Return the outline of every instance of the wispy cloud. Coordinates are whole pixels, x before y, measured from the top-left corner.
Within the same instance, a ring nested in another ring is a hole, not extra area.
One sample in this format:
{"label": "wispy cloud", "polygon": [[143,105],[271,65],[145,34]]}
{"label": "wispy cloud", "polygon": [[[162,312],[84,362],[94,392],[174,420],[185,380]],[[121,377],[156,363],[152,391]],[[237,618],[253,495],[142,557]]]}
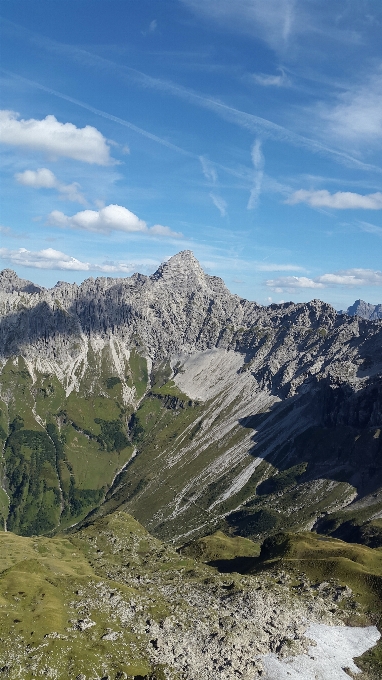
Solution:
{"label": "wispy cloud", "polygon": [[266,285],[278,293],[287,292],[292,292],[298,289],[320,289],[341,286],[349,288],[371,286],[382,286],[382,271],[378,271],[370,269],[356,268],[343,270],[333,273],[328,273],[315,278],[314,279],[305,277],[290,276],[267,280]]}
{"label": "wispy cloud", "polygon": [[[140,135],[170,150],[189,158],[200,162],[201,156],[172,143],[166,139],[160,137],[124,119],[122,119],[107,112],[95,108],[85,102],[81,101],[41,84],[4,69],[0,68],[0,72],[4,73],[31,86],[53,95],[59,98],[72,103],[101,117],[128,128]],[[208,163],[218,169],[234,177],[248,181],[250,178],[250,169],[244,168],[233,168],[208,159]]]}
{"label": "wispy cloud", "polygon": [[15,266],[19,266],[49,270],[77,271],[96,272],[111,274],[119,273],[124,274],[130,274],[143,268],[151,271],[161,263],[159,261],[147,259],[143,260],[126,262],[105,261],[101,263],[93,263],[80,260],[63,252],[50,248],[45,249],[38,251],[32,251],[22,248],[15,250],[4,248],[0,248],[0,258]]}
{"label": "wispy cloud", "polygon": [[[89,67],[107,69],[119,78],[126,79],[141,87],[158,90],[184,100],[193,105],[210,110],[220,117],[253,133],[266,135],[273,139],[281,141],[323,156],[329,157],[339,163],[347,166],[382,173],[382,168],[363,162],[347,153],[331,147],[324,143],[304,136],[264,118],[237,109],[207,95],[199,93],[166,80],[155,78],[133,68],[121,65],[82,49],[54,41],[10,23],[6,22],[12,30],[16,31],[41,47]],[[283,35],[288,35],[287,27],[291,25],[290,15],[293,10],[294,0],[271,0],[267,4],[260,0],[241,0],[241,5],[256,5],[256,11],[262,12],[262,6],[265,14],[271,16],[271,25],[278,11],[283,18]],[[127,122],[105,113],[51,89],[34,83],[36,87],[66,99],[96,113],[127,126],[148,137],[156,137]],[[210,0],[210,6],[215,5],[220,13],[224,4],[227,13],[230,7],[240,3],[231,3],[231,0]],[[168,147],[195,157],[187,152],[167,142]],[[2,69],[8,75],[18,76]],[[155,139],[160,143],[165,143],[159,138]],[[200,5],[199,0],[194,1]],[[33,83],[21,78],[26,82]]]}
{"label": "wispy cloud", "polygon": [[182,233],[173,231],[169,227],[157,224],[149,228],[146,222],[142,220],[129,210],[122,206],[113,204],[101,208],[97,211],[93,210],[87,210],[81,211],[72,216],[67,216],[63,212],[56,210],[50,213],[47,220],[49,225],[64,228],[71,228],[77,230],[82,230],[104,234],[108,234],[114,231],[128,233],[138,232],[154,236],[178,238],[182,237]]}
{"label": "wispy cloud", "polygon": [[206,179],[215,185],[218,178],[216,168],[214,164],[210,160],[204,156],[199,156],[200,164],[201,162],[202,171]]}
{"label": "wispy cloud", "polygon": [[362,41],[362,37],[354,28],[354,15],[362,13],[361,24],[365,25],[365,10],[359,7],[357,3],[351,3],[347,6],[345,11],[339,11],[336,3],[327,6],[327,12],[322,12],[322,2],[306,2],[298,0],[218,0],[180,0],[188,7],[200,16],[204,17],[222,25],[231,32],[238,32],[257,37],[265,42],[275,51],[285,53],[297,39],[307,35],[320,36],[334,40],[340,43],[358,44]]}
{"label": "wispy cloud", "polygon": [[211,192],[210,193],[209,195],[213,203],[219,211],[221,215],[221,217],[225,217],[227,213],[227,202],[221,197],[215,193]]}
{"label": "wispy cloud", "polygon": [[156,32],[158,25],[157,20],[155,19],[151,21],[147,29],[143,31],[141,31],[141,34],[145,37]]}
{"label": "wispy cloud", "polygon": [[363,144],[377,143],[381,145],[382,139],[382,64],[376,71],[338,96],[337,101],[333,106],[321,105],[318,110],[321,120],[326,121],[325,134],[338,142],[349,143],[357,147]]}
{"label": "wispy cloud", "polygon": [[372,194],[364,195],[352,192],[337,192],[333,194],[326,190],[297,190],[284,202],[290,205],[294,205],[300,203],[305,203],[313,207],[319,208],[324,207],[336,209],[359,209],[378,210],[382,209],[382,192],[377,192]]}
{"label": "wispy cloud", "polygon": [[22,232],[17,232],[15,231],[11,228],[7,226],[0,225],[0,234],[4,237],[10,238],[18,240],[23,239],[27,239],[30,237],[28,233]]}
{"label": "wispy cloud", "polygon": [[282,264],[263,262],[259,262],[255,264],[255,269],[259,271],[269,272],[286,271],[305,271],[305,268],[297,265],[291,264],[286,264],[280,263]]}
{"label": "wispy cloud", "polygon": [[194,159],[199,160],[199,156],[160,137],[144,129],[143,129],[128,121],[120,118],[102,110],[100,110],[82,101],[43,85],[37,82],[23,77],[18,74],[0,68],[0,71],[31,86],[41,90],[66,101],[68,101],[95,114],[96,115],[128,128],[137,133],[151,140],[176,152]]}
{"label": "wispy cloud", "polygon": [[279,75],[260,73],[254,73],[248,74],[246,80],[257,84],[266,87],[289,87],[291,82],[282,69],[279,69],[281,73]]}
{"label": "wispy cloud", "polygon": [[256,0],[215,0],[182,0],[182,2],[197,13],[229,26],[231,30],[234,29],[260,37],[274,49],[279,50],[287,45],[293,27],[296,1],[294,0]]}
{"label": "wispy cloud", "polygon": [[89,126],[78,128],[73,123],[61,123],[52,114],[41,120],[31,119],[27,120],[19,119],[19,114],[13,111],[1,110],[0,115],[0,142],[9,145],[23,147],[35,151],[41,151],[53,159],[57,157],[66,157],[92,164],[109,165],[113,163],[110,154],[110,149],[104,137],[96,128]]}
{"label": "wispy cloud", "polygon": [[382,227],[377,226],[368,222],[360,221],[359,224],[362,231],[369,233],[374,234],[380,237],[382,237]]}
{"label": "wispy cloud", "polygon": [[60,197],[64,199],[86,205],[86,199],[80,191],[80,184],[76,182],[67,185],[59,181],[52,171],[46,168],[40,168],[35,171],[31,170],[27,170],[23,172],[15,174],[15,178],[18,183],[31,188],[38,189],[42,188],[55,189],[60,193]]}
{"label": "wispy cloud", "polygon": [[264,157],[261,148],[261,140],[257,139],[253,145],[251,151],[251,156],[253,165],[255,170],[254,177],[254,183],[250,193],[250,195],[247,206],[248,209],[253,209],[257,206],[258,202],[261,192],[263,180],[264,172]]}
{"label": "wispy cloud", "polygon": [[213,203],[220,213],[220,214],[223,219],[227,214],[227,202],[219,195],[218,190],[218,176],[217,172],[216,165],[204,156],[200,156],[199,158],[201,165],[203,174],[206,179],[210,185],[214,186],[217,189],[214,191],[209,193],[209,197],[210,197]]}

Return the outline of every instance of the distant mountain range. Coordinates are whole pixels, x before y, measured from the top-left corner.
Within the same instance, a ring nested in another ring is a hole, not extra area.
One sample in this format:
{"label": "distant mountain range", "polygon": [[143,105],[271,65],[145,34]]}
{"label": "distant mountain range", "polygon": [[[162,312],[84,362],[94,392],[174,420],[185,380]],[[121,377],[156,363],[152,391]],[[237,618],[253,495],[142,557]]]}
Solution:
{"label": "distant mountain range", "polygon": [[348,307],[347,310],[342,310],[338,313],[343,314],[347,314],[351,316],[358,316],[365,319],[372,320],[382,319],[382,304],[374,305],[359,299],[354,302],[354,304]]}

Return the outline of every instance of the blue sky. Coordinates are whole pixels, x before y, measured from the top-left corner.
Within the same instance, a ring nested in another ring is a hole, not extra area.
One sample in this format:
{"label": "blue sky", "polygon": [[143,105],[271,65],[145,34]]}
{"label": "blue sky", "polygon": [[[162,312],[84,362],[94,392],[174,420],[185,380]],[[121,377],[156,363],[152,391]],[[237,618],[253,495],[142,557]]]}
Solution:
{"label": "blue sky", "polygon": [[382,5],[380,0],[266,0],[1,0],[2,53],[0,134],[2,196],[0,266],[13,268],[21,276],[50,287],[60,280],[79,282],[90,276],[126,276],[136,271],[151,274],[163,260],[183,249],[192,249],[208,273],[223,277],[231,291],[262,303],[320,298],[342,309],[359,297],[374,303],[382,302]]}

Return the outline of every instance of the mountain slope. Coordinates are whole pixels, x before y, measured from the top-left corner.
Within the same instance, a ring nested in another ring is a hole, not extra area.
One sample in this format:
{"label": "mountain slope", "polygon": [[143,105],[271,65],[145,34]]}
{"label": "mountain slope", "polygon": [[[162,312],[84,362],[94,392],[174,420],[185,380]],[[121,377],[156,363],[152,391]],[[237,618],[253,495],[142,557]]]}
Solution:
{"label": "mountain slope", "polygon": [[123,506],[158,536],[178,542],[221,528],[258,539],[278,530],[310,529],[327,513],[336,518],[336,530],[345,523],[348,510],[353,524],[362,525],[382,516],[381,420],[382,322],[338,315],[331,306],[317,300],[306,304],[258,305],[230,293],[220,279],[206,275],[190,251],[183,251],[161,266],[151,278],[137,274],[127,279],[89,279],[80,286],[60,283],[52,289],[25,290],[30,284],[5,271],[1,275],[1,423],[4,448],[0,509],[9,529],[24,534],[43,533],[81,521],[93,508],[102,514]]}

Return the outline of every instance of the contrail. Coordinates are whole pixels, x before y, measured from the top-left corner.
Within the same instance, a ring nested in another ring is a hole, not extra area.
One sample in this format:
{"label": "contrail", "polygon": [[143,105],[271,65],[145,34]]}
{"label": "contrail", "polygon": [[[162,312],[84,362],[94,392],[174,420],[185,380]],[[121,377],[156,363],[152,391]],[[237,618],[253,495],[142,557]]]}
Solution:
{"label": "contrail", "polygon": [[[110,60],[83,49],[67,45],[45,37],[8,20],[2,20],[8,29],[23,35],[31,41],[49,51],[63,54],[67,57],[88,66],[116,71],[119,77],[126,76],[138,85],[165,92],[199,107],[209,110],[229,122],[256,134],[264,133],[270,138],[291,144],[323,156],[330,157],[340,163],[349,167],[356,167],[365,171],[371,171],[382,173],[382,168],[363,162],[344,152],[328,147],[320,142],[301,135],[269,120],[230,106],[213,98],[176,84],[151,76],[131,67],[117,64]],[[68,100],[93,112],[123,125],[164,146],[184,155],[194,159],[196,155],[154,135],[128,122],[96,109],[74,99],[38,84],[33,84],[50,93]],[[239,177],[243,176],[222,166],[223,170]]]}
{"label": "contrail", "polygon": [[[37,82],[26,78],[20,75],[2,68],[0,68],[0,72],[5,74],[64,100],[68,101],[97,115],[128,128],[137,133],[171,150],[184,156],[196,160],[200,165],[200,155],[182,148],[148,131],[137,126],[131,122],[104,111],[96,108],[82,101],[43,85]],[[213,165],[226,173],[241,179],[248,180],[250,173],[249,168],[247,173],[232,169],[228,167],[213,161],[208,161]]]}

